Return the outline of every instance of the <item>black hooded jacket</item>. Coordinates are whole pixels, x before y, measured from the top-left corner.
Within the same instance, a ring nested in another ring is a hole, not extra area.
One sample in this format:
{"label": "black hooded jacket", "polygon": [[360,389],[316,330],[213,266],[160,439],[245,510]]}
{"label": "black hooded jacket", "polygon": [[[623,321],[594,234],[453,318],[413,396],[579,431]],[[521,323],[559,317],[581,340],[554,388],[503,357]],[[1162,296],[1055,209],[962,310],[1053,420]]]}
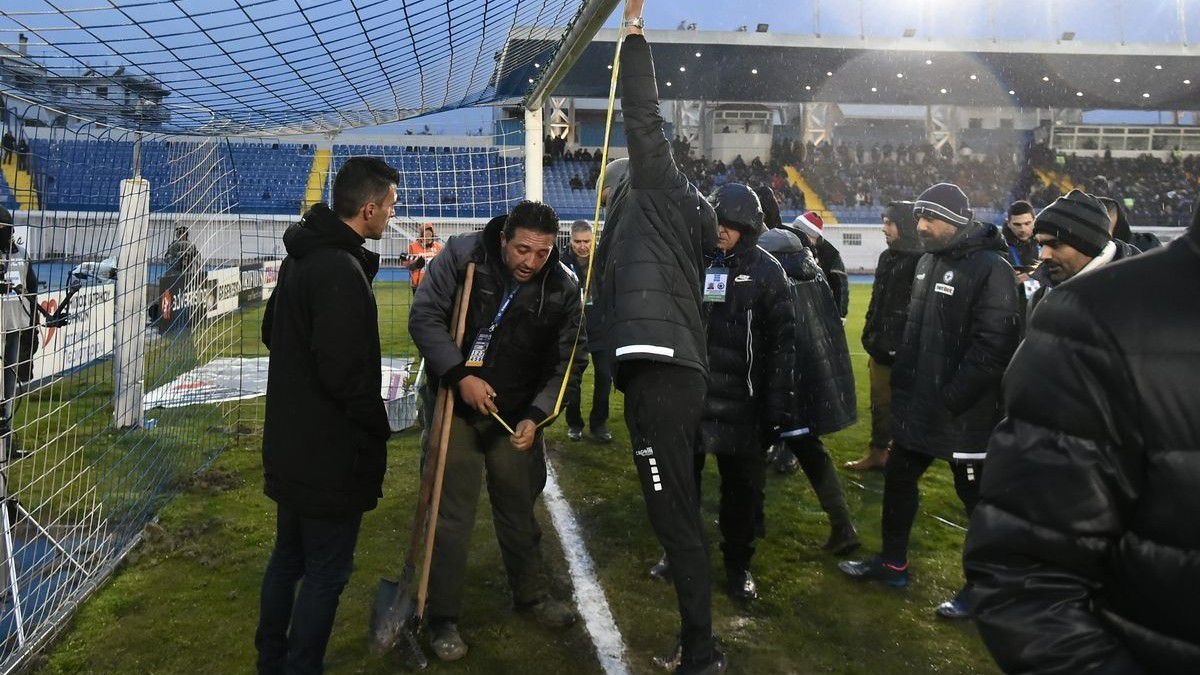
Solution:
{"label": "black hooded jacket", "polygon": [[1112,234],[1114,239],[1132,245],[1141,252],[1146,252],[1162,246],[1161,240],[1155,235],[1149,232],[1134,233],[1131,228],[1127,213],[1122,203],[1118,200],[1106,200],[1105,205],[1112,203],[1116,205],[1117,215],[1117,220],[1114,226]]}
{"label": "black hooded jacket", "polygon": [[833,294],[840,318],[844,319],[848,315],[849,301],[849,279],[840,253],[827,238],[822,238],[812,247],[817,261]]}
{"label": "black hooded jacket", "polygon": [[994,226],[974,222],[963,228],[944,250],[924,254],[918,262],[906,324],[892,373],[894,435],[896,443],[907,449],[946,459],[980,459],[985,452],[989,435],[1000,418],[1000,385],[1002,376],[1019,341],[1019,303],[1012,269],[995,248],[1001,236]]}
{"label": "black hooded jacket", "polygon": [[370,285],[379,267],[379,256],[363,248],[364,240],[323,204],[316,204],[282,236],[288,254],[280,267],[278,283],[267,304],[262,323],[262,340],[270,352],[262,452],[267,496],[306,517],[331,517],[371,510],[377,503],[386,466],[386,443],[391,433],[381,393],[381,357],[376,302]]}
{"label": "black hooded jacket", "polygon": [[1002,233],[1005,258],[1013,268],[1031,268],[1036,267],[1039,261],[1039,247],[1034,236],[1023,242],[1019,241],[1007,225],[1002,225],[1000,229]]}
{"label": "black hooded jacket", "polygon": [[[1029,297],[1026,312],[1024,319],[1029,318],[1036,307],[1055,286],[1049,275],[1048,268],[1040,267],[1031,278],[1039,284],[1037,290]],[[1111,242],[1113,249],[1110,257],[1101,263],[1101,266],[1122,260],[1140,254],[1139,250],[1132,245],[1117,239]],[[1086,267],[1079,273],[1086,273],[1092,271]],[[1102,252],[1102,256],[1107,254]]]}
{"label": "black hooded jacket", "polygon": [[788,276],[795,314],[795,402],[797,409],[794,426],[782,431],[793,436],[829,434],[851,426],[857,421],[857,407],[854,375],[845,334],[832,293],[811,251],[795,233],[782,228],[766,232],[759,241],[759,245],[778,259]]}
{"label": "black hooded jacket", "polygon": [[902,336],[907,316],[916,267],[923,252],[916,231],[916,222],[910,203],[898,221],[899,236],[880,256],[877,263],[870,302],[867,311],[861,340],[864,348],[875,362],[888,366],[894,364],[896,351]]}
{"label": "black hooded jacket", "polygon": [[[415,294],[409,317],[409,331],[426,364],[427,371],[447,385],[455,384],[468,374],[483,378],[498,393],[495,401],[501,416],[513,427],[524,418],[540,423],[553,412],[581,320],[579,287],[574,274],[561,264],[556,247],[538,274],[520,286],[494,333],[484,366],[470,369],[464,364],[478,333],[492,322],[508,290],[516,283],[501,258],[500,237],[507,216],[492,218],[483,231],[450,237],[441,253],[428,264],[426,277]],[[476,263],[462,348],[453,344],[453,303],[456,290],[464,284],[467,264]],[[575,371],[581,370],[587,359],[586,338],[582,334],[575,355]],[[455,413],[467,417],[479,414],[460,402]]]}
{"label": "black hooded jacket", "polygon": [[725,301],[705,303],[709,309],[707,345],[709,357],[708,389],[702,419],[702,450],[714,453],[761,452],[762,433],[769,429],[793,426],[795,407],[794,396],[795,316],[785,272],[777,260],[755,244],[758,236],[746,233],[728,255],[719,255],[712,260],[712,266],[727,268],[729,275]]}
{"label": "black hooded jacket", "polygon": [[621,52],[621,97],[629,156],[628,180],[618,187],[609,202],[606,224],[600,236],[594,273],[599,275],[595,306],[599,339],[614,356],[617,387],[624,387],[619,363],[630,360],[654,360],[707,371],[706,340],[701,288],[705,266],[704,252],[716,248],[716,218],[712,207],[674,163],[661,116],[650,49],[642,35],[630,35]]}
{"label": "black hooded jacket", "polygon": [[1196,393],[1200,388],[1200,225],[1196,223],[1189,233],[1154,253],[1136,256],[1072,279],[1050,293],[1033,316],[1029,330],[1003,382],[1007,416],[994,433],[978,506],[973,513],[964,551],[964,568],[977,593],[976,621],[981,637],[1004,672],[1200,674],[1200,524],[1200,413]]}

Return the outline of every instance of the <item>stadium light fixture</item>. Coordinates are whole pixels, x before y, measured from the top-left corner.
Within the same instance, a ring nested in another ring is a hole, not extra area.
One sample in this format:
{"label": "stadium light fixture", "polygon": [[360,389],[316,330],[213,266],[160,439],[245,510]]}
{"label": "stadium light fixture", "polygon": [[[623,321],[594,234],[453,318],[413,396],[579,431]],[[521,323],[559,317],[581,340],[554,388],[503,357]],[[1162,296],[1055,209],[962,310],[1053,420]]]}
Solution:
{"label": "stadium light fixture", "polygon": [[946,94],[948,90],[945,88],[941,88],[940,91],[941,94]]}
{"label": "stadium light fixture", "polygon": [[908,38],[913,38],[916,34],[916,28],[905,28],[903,32],[903,37]]}
{"label": "stadium light fixture", "polygon": [[1190,79],[1184,79],[1182,84],[1189,85],[1192,83]]}
{"label": "stadium light fixture", "polygon": [[1061,41],[1071,41],[1075,39],[1076,33],[1073,31],[1064,31],[1061,35]]}
{"label": "stadium light fixture", "polygon": [[925,62],[926,65],[932,65],[933,63],[934,62],[930,59],[926,59]]}
{"label": "stadium light fixture", "polygon": [[871,91],[872,93],[876,93],[878,91],[877,87],[871,87]]}
{"label": "stadium light fixture", "polygon": [[1077,97],[1081,97],[1083,96],[1083,92],[1081,91],[1077,91],[1076,94]]}
{"label": "stadium light fixture", "polygon": [[686,67],[684,66],[680,66],[679,68],[679,72],[686,72]]}
{"label": "stadium light fixture", "polygon": [[1117,77],[1112,80],[1115,83],[1121,83],[1121,78]]}
{"label": "stadium light fixture", "polygon": [[978,79],[977,75],[975,74],[971,74],[969,77],[970,80],[974,81]]}
{"label": "stadium light fixture", "polygon": [[1151,95],[1147,92],[1144,92],[1142,95],[1143,98],[1149,98],[1150,96]]}
{"label": "stadium light fixture", "polygon": [[752,68],[751,71],[752,74],[757,75],[758,73],[758,69],[756,68]]}
{"label": "stadium light fixture", "polygon": [[904,76],[903,73],[897,73],[896,76],[899,79],[903,79]]}
{"label": "stadium light fixture", "polygon": [[1160,64],[1156,64],[1154,68],[1157,70],[1162,70],[1163,68],[1164,67]]}
{"label": "stadium light fixture", "polygon": [[533,65],[536,69],[540,68],[540,63],[536,62],[535,61]]}
{"label": "stadium light fixture", "polygon": [[1015,90],[1009,90],[1008,93],[1010,95],[1015,95]]}
{"label": "stadium light fixture", "polygon": [[756,32],[760,33],[764,33],[768,32],[769,28],[769,23],[758,23],[756,27]]}
{"label": "stadium light fixture", "polygon": [[697,58],[700,58],[702,55],[702,53],[698,51],[693,55]]}
{"label": "stadium light fixture", "polygon": [[1049,82],[1050,78],[1047,76],[1043,76],[1042,79],[1043,82]]}
{"label": "stadium light fixture", "polygon": [[667,87],[671,87],[672,86],[672,82],[670,81],[666,81],[666,83],[665,83]]}
{"label": "stadium light fixture", "polygon": [[809,85],[805,85],[804,89],[807,91],[811,91],[811,86]]}
{"label": "stadium light fixture", "polygon": [[826,73],[827,77],[832,77],[833,75],[834,74],[830,71],[827,71]]}

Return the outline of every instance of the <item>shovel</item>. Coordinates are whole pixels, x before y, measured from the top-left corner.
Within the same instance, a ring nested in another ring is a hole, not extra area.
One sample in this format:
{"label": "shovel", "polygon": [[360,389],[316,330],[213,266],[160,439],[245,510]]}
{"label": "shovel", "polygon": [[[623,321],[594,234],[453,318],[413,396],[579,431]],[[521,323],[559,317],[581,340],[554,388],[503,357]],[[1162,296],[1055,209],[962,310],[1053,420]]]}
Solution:
{"label": "shovel", "polygon": [[[429,572],[431,561],[455,399],[449,388],[441,387],[438,392],[430,438],[435,443],[437,452],[426,455],[408,548],[399,580],[381,579],[373,603],[369,631],[369,641],[372,652],[381,656],[396,647],[402,665],[411,670],[425,669],[428,662],[417,640],[427,594]],[[463,288],[456,295],[453,313],[455,317],[455,342],[460,348],[465,330],[467,308],[473,282],[474,262],[467,267]],[[424,555],[415,599],[413,593],[412,582],[417,570],[417,552],[420,547],[424,535]]]}

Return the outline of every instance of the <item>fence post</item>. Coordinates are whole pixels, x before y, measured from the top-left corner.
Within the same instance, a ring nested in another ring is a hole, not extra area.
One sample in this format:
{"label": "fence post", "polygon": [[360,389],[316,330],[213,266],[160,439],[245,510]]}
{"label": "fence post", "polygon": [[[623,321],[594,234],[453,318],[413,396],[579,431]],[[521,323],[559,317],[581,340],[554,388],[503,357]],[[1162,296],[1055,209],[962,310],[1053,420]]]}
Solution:
{"label": "fence post", "polygon": [[143,406],[146,332],[148,235],[150,186],[147,180],[140,178],[121,180],[119,205],[116,298],[113,369],[114,389],[114,423],[117,428],[141,428],[145,419]]}
{"label": "fence post", "polygon": [[540,107],[534,110],[525,109],[525,182],[526,198],[530,200],[543,201],[543,154],[545,150],[543,146],[543,121],[542,110]]}

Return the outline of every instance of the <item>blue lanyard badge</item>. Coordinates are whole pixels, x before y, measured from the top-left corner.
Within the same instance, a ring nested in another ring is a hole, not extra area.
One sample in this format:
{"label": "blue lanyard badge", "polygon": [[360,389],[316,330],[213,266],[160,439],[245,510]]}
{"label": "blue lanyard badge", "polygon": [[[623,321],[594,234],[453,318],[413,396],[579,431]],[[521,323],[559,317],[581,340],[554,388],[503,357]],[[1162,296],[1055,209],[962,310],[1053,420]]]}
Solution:
{"label": "blue lanyard badge", "polygon": [[494,332],[519,289],[519,285],[508,293],[503,299],[493,320],[489,326],[481,330],[473,343],[470,354],[465,364],[468,367],[482,367],[489,348]]}

